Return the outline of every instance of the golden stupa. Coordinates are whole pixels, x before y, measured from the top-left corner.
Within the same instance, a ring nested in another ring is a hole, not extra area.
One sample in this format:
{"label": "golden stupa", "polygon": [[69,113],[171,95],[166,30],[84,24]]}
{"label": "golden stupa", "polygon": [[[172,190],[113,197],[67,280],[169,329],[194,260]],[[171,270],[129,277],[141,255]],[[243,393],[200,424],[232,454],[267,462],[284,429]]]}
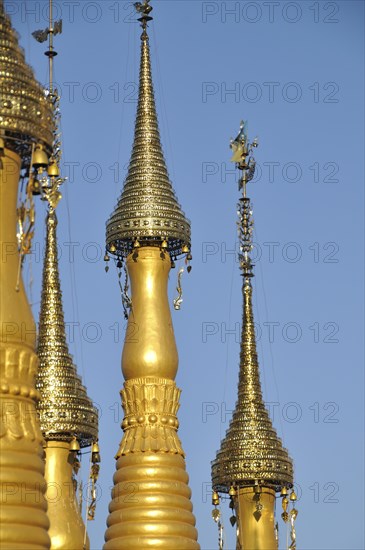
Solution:
{"label": "golden stupa", "polygon": [[6,244],[6,259],[0,263],[1,288],[0,293],[0,320],[2,331],[0,346],[0,394],[1,398],[0,451],[0,481],[1,499],[0,522],[0,548],[48,549],[50,545],[48,532],[49,522],[46,512],[44,469],[42,439],[36,409],[36,403],[40,396],[35,387],[35,377],[38,366],[38,360],[35,350],[36,332],[34,320],[25,292],[20,270],[22,255],[30,249],[34,218],[32,191],[28,185],[25,201],[17,208],[18,185],[21,171],[29,171],[33,149],[50,153],[53,140],[53,124],[52,109],[41,87],[36,81],[32,71],[26,63],[15,32],[0,0],[0,80],[1,86],[0,125],[0,240]]}
{"label": "golden stupa", "polygon": [[[122,370],[125,381],[121,394],[125,416],[122,425],[124,433],[117,455],[117,462],[104,546],[105,550],[150,548],[199,549],[183,451],[177,434],[178,424],[177,414],[180,392],[175,383],[178,364],[178,357],[167,293],[168,275],[175,259],[184,254],[190,261],[190,225],[182,212],[169,179],[160,141],[151,72],[149,41],[147,28],[152,8],[148,1],[136,4],[142,29],[139,93],[133,148],[127,176],[122,193],[115,210],[107,223],[106,240],[107,262],[110,254],[116,256],[119,270],[125,263],[131,283],[131,297],[125,297],[129,311],[129,324],[138,326],[138,343],[125,340],[122,358]],[[137,489],[135,502],[125,497],[130,489],[131,482]]]}
{"label": "golden stupa", "polygon": [[[221,526],[221,513],[217,506],[220,500],[218,494],[229,494],[230,506],[233,512],[231,519],[233,525],[237,524],[237,548],[247,550],[276,550],[278,546],[278,537],[275,519],[275,503],[277,491],[282,495],[283,512],[282,517],[286,523],[289,519],[292,525],[291,533],[292,537],[291,550],[295,549],[295,531],[294,522],[298,513],[294,507],[288,512],[288,490],[293,487],[293,468],[292,461],[274,429],[263,399],[261,387],[255,333],[252,298],[252,287],[251,280],[254,275],[250,253],[253,247],[252,237],[253,225],[251,203],[247,195],[247,184],[253,179],[255,168],[253,149],[257,147],[256,138],[250,145],[246,132],[245,123],[241,123],[240,131],[236,139],[231,142],[233,153],[232,160],[241,172],[238,188],[243,191],[238,206],[238,233],[240,245],[240,267],[242,275],[243,314],[237,403],[228,430],[215,459],[212,463],[213,506],[213,519]],[[292,503],[297,499],[293,490],[289,495]]]}

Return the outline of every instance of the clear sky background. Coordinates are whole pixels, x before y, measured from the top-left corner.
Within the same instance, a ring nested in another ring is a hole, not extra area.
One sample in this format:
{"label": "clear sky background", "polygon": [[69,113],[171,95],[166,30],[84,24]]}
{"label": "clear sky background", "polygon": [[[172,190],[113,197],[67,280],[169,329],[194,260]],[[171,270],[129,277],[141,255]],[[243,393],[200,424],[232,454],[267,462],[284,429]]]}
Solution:
{"label": "clear sky background", "polygon": [[[277,430],[294,459],[299,513],[297,524],[298,550],[359,550],[364,548],[363,515],[364,386],[363,379],[363,236],[364,67],[363,50],[364,3],[348,1],[247,2],[153,1],[155,18],[150,29],[154,78],[162,140],[172,181],[184,210],[192,223],[193,271],[183,277],[184,300],[181,312],[172,312],[180,358],[178,385],[183,389],[179,430],[186,456],[202,550],[217,548],[217,530],[211,517],[210,466],[226,430],[236,398],[240,327],[242,310],[239,268],[235,257],[237,178],[230,163],[229,139],[236,135],[241,119],[248,119],[250,137],[259,136],[257,181],[248,186],[254,206],[256,255],[255,310],[263,390]],[[106,274],[103,263],[105,224],[120,193],[131,148],[136,107],[140,30],[135,22],[131,2],[101,1],[55,2],[55,16],[63,18],[64,32],[57,39],[56,78],[62,95],[64,174],[69,176],[58,211],[61,277],[71,350],[90,395],[100,408],[100,439],[102,460],[96,521],[88,524],[92,550],[102,547],[115,462],[113,458],[122,435],[119,390],[123,383],[120,364],[125,325],[115,269]],[[48,81],[44,48],[29,35],[34,30],[47,27],[47,1],[4,1],[39,81]],[[39,307],[45,208],[39,201],[34,253],[27,261],[24,274],[37,319]],[[225,518],[226,548],[235,548],[227,504]],[[171,301],[175,294],[177,269],[170,274]],[[285,547],[285,530],[280,519],[281,548]]]}

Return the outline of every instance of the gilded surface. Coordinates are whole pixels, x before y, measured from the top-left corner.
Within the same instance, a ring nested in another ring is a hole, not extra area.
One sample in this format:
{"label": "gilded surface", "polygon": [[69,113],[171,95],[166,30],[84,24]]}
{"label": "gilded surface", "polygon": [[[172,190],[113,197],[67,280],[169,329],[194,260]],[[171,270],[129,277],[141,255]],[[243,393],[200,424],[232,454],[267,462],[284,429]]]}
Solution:
{"label": "gilded surface", "polygon": [[119,457],[117,461],[117,470],[114,476],[114,485],[107,523],[108,527],[106,532],[104,550],[122,550],[156,548],[170,550],[198,550],[197,535],[191,501],[191,492],[188,486],[188,475],[185,469],[185,461],[179,454],[156,452],[137,452]]}
{"label": "gilded surface", "polygon": [[238,521],[238,528],[239,534],[238,538],[240,546],[243,550],[277,550],[278,546],[275,531],[275,490],[264,487],[260,493],[256,493],[253,487],[247,487],[240,490],[237,499],[236,509]]}
{"label": "gilded surface", "polygon": [[70,448],[69,443],[61,441],[49,441],[45,447],[46,461],[45,475],[47,482],[47,490],[46,497],[48,504],[47,514],[50,520],[49,536],[51,537],[51,550],[85,550],[89,548],[89,543],[84,524],[81,517],[79,507],[75,497],[75,489],[72,477],[72,462],[70,459]]}
{"label": "gilded surface", "polygon": [[1,91],[0,114],[0,129],[5,138],[6,146],[20,155],[24,161],[24,155],[30,156],[30,141],[42,142],[50,148],[53,140],[52,130],[53,126],[51,106],[47,100],[43,89],[36,81],[32,70],[25,62],[23,50],[19,47],[17,34],[11,25],[10,18],[5,14],[3,0],[0,4],[0,85]]}
{"label": "gilded surface", "polygon": [[132,307],[130,311],[122,357],[122,371],[125,379],[150,376],[175,379],[178,366],[178,355],[167,294],[168,276],[172,265],[168,254],[160,251],[157,247],[141,247],[136,253],[129,256],[126,263],[131,283],[132,301]]}
{"label": "gilded surface", "polygon": [[55,439],[70,441],[75,434],[81,446],[89,446],[97,438],[98,430],[98,422],[97,411],[88,396],[75,367],[67,345],[58,263],[57,237],[56,239],[57,218],[55,211],[51,208],[47,217],[47,224],[46,243],[43,274],[41,303],[37,352],[40,360],[39,368],[36,380],[36,386],[41,396],[38,406],[41,428],[46,440]]}
{"label": "gilded surface", "polygon": [[0,264],[0,324],[1,328],[0,351],[0,547],[5,550],[30,550],[35,548],[47,550],[50,546],[50,540],[48,534],[49,521],[46,512],[44,468],[42,442],[42,438],[37,418],[35,403],[39,395],[35,388],[34,379],[38,365],[38,360],[34,350],[36,333],[34,322],[21,277],[18,292],[16,289],[19,261],[16,236],[16,203],[21,159],[13,152],[5,149],[0,172],[0,240],[2,244],[2,256]]}
{"label": "gilded surface", "polygon": [[142,243],[151,245],[160,244],[162,239],[166,239],[168,246],[168,251],[175,255],[181,254],[183,245],[190,245],[190,224],[182,211],[170,181],[161,145],[158,124],[152,80],[148,34],[144,31],[142,35],[139,86],[139,95],[133,147],[127,176],[121,196],[113,213],[107,223],[106,241],[108,250],[112,252],[110,248],[113,243],[118,253],[126,257],[131,250],[136,237]]}
{"label": "gilded surface", "polygon": [[179,398],[181,392],[173,381],[166,379],[143,378],[130,380],[125,383],[124,388],[121,392],[123,410],[125,414],[122,426],[125,433],[118,452],[118,456],[134,452],[159,451],[177,453],[184,456],[180,441],[177,435],[178,424],[177,413],[179,406]]}

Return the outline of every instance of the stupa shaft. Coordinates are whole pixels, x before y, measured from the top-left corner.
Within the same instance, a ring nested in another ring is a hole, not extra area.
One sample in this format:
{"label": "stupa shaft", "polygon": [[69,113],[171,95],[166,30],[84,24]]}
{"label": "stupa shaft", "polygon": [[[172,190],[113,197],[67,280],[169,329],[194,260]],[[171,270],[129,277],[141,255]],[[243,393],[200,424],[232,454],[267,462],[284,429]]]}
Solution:
{"label": "stupa shaft", "polygon": [[16,234],[18,184],[20,175],[21,159],[16,153],[5,148],[0,171],[0,240],[2,244],[2,256],[0,264],[0,324],[2,332],[0,346],[0,405],[1,409],[0,440],[0,547],[5,550],[49,549],[50,543],[48,533],[49,521],[46,513],[47,505],[44,496],[46,485],[43,475],[44,469],[42,438],[36,411],[36,401],[40,397],[35,388],[34,379],[39,364],[35,351],[36,327],[21,278],[18,292],[16,288],[19,266],[19,258]]}
{"label": "stupa shaft", "polygon": [[44,91],[36,81],[32,70],[25,62],[23,50],[19,47],[17,34],[4,10],[3,0],[0,0],[0,57],[1,61],[0,80],[1,95],[0,110],[0,237],[1,245],[0,278],[0,324],[1,328],[0,349],[0,547],[5,550],[49,549],[51,543],[48,534],[49,521],[46,512],[44,469],[42,438],[36,411],[36,402],[40,396],[35,387],[35,377],[38,366],[38,359],[35,353],[36,327],[21,277],[21,267],[24,254],[30,250],[33,227],[34,210],[29,186],[23,184],[22,200],[17,204],[20,175],[26,178],[33,149],[36,144],[50,151],[53,126],[51,109],[44,95]]}

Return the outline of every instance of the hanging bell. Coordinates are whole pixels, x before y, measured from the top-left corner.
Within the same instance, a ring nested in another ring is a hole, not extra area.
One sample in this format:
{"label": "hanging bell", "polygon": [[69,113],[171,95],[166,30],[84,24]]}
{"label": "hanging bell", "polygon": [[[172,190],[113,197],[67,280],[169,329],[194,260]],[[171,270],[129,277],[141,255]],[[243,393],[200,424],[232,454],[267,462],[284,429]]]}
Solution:
{"label": "hanging bell", "polygon": [[284,486],[281,490],[281,496],[283,497],[287,495],[288,493],[287,488]]}
{"label": "hanging bell", "polygon": [[57,164],[54,160],[51,159],[51,161],[49,165],[48,166],[47,172],[49,177],[58,177],[59,175],[59,168]]}
{"label": "hanging bell", "polygon": [[70,451],[76,453],[80,451],[80,445],[76,437],[74,437],[71,442],[70,445]]}
{"label": "hanging bell", "polygon": [[92,454],[91,458],[93,463],[100,463],[101,459],[100,458],[100,451],[99,446],[97,441],[95,441],[92,446],[91,452]]}
{"label": "hanging bell", "polygon": [[190,249],[189,249],[188,245],[183,245],[182,249],[182,253],[189,253]]}
{"label": "hanging bell", "polygon": [[168,243],[166,239],[164,239],[161,244],[161,248],[163,249],[167,249],[168,247]]}
{"label": "hanging bell", "polygon": [[33,167],[40,171],[43,169],[46,169],[49,163],[48,157],[44,149],[43,145],[39,144],[37,144],[34,150],[32,158],[32,163]]}
{"label": "hanging bell", "polygon": [[294,491],[293,489],[290,495],[290,500],[294,502],[295,501],[297,500],[297,497],[295,492]]}
{"label": "hanging bell", "polygon": [[116,251],[116,247],[114,243],[111,243],[110,247],[109,249],[111,253],[115,253]]}
{"label": "hanging bell", "polygon": [[139,248],[140,246],[140,244],[137,238],[135,239],[137,240],[135,240],[133,245],[135,249],[136,248]]}
{"label": "hanging bell", "polygon": [[216,506],[219,505],[219,496],[217,492],[215,490],[212,495],[212,505]]}
{"label": "hanging bell", "polygon": [[110,260],[110,258],[107,253],[106,253],[104,257],[104,260],[105,262],[109,262]]}
{"label": "hanging bell", "polygon": [[229,490],[229,495],[232,497],[236,495],[236,491],[234,487],[232,485]]}

